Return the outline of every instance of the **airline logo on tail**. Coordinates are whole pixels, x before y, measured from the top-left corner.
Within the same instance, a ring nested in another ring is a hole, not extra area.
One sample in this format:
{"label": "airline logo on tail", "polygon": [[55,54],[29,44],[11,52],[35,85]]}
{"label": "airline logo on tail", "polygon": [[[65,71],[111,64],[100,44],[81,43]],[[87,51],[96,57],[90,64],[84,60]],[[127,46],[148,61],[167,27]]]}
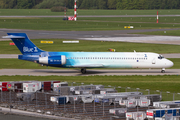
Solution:
{"label": "airline logo on tail", "polygon": [[38,52],[37,47],[31,48],[25,47],[24,45],[23,50],[23,52]]}

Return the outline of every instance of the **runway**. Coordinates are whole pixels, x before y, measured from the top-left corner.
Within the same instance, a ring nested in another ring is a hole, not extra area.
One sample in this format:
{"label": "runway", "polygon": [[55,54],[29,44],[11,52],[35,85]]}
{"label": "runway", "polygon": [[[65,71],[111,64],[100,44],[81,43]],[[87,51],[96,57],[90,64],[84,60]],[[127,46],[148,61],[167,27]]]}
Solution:
{"label": "runway", "polygon": [[[149,43],[166,44],[171,44],[180,45],[180,37],[178,36],[160,36],[150,35],[134,34],[130,34],[133,33],[144,32],[161,31],[176,30],[180,30],[180,28],[175,28],[177,29],[154,29],[136,30],[121,30],[103,31],[54,31],[36,30],[30,30],[12,29],[0,29],[0,38],[4,37],[2,36],[7,36],[7,33],[13,33],[11,32],[20,33],[26,33],[30,39],[61,39],[68,39],[87,40],[91,40],[106,41],[131,42]],[[7,39],[5,39],[0,39],[0,41],[3,41]],[[11,40],[9,39],[8,39],[6,40]]]}
{"label": "runway", "polygon": [[98,75],[102,76],[106,75],[110,76],[111,75],[123,76],[130,75],[140,75],[144,76],[149,75],[180,75],[180,69],[166,69],[166,73],[160,73],[161,69],[87,69],[87,73],[86,74],[82,74],[80,73],[80,69],[1,69],[0,72],[0,76],[5,75],[11,76],[16,75],[20,75],[37,76],[49,76],[53,75],[60,76],[91,76]]}

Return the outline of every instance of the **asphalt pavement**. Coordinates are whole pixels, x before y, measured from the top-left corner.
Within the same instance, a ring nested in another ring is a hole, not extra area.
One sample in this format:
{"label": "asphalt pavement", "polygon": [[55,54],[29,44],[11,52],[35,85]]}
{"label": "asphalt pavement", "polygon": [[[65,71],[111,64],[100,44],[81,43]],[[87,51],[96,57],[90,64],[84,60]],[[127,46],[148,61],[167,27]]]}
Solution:
{"label": "asphalt pavement", "polygon": [[161,69],[88,69],[86,70],[86,74],[81,74],[80,69],[0,69],[0,76],[5,75],[11,76],[14,75],[20,75],[37,76],[49,76],[53,75],[62,76],[84,76],[101,75],[101,76],[108,75],[116,75],[120,76],[129,75],[144,75],[142,76],[151,75],[180,75],[180,69],[166,69],[166,71],[165,73],[161,73]]}
{"label": "asphalt pavement", "polygon": [[[90,40],[109,41],[114,41],[133,42],[151,43],[166,44],[180,44],[180,37],[176,36],[162,36],[148,35],[136,34],[132,34],[130,33],[146,32],[159,31],[176,30],[180,30],[180,28],[175,28],[177,29],[154,29],[136,30],[120,30],[102,31],[54,31],[36,30],[31,30],[13,29],[0,29],[0,38],[4,37],[2,36],[7,36],[7,33],[26,33],[30,39],[51,39],[55,38],[69,39],[86,40]],[[6,39],[1,39],[1,41],[4,41]],[[7,40],[9,40],[8,38]]]}

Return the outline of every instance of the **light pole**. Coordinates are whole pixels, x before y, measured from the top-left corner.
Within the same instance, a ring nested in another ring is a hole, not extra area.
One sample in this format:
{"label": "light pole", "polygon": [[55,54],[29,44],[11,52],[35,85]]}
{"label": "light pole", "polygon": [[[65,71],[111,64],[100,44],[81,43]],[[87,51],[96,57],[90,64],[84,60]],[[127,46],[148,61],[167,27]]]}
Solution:
{"label": "light pole", "polygon": [[162,98],[161,91],[159,90],[157,90],[155,91],[160,93],[160,96],[162,100]]}
{"label": "light pole", "polygon": [[170,92],[168,91],[166,91],[167,95],[167,96],[169,99],[168,94],[170,94]]}
{"label": "light pole", "polygon": [[132,88],[128,87],[127,86],[126,91],[127,93],[127,89],[131,89]]}
{"label": "light pole", "polygon": [[141,89],[140,88],[136,88],[137,92],[139,92],[137,91]]}
{"label": "light pole", "polygon": [[75,86],[73,85],[77,82],[72,82],[72,86]]}
{"label": "light pole", "polygon": [[119,93],[120,91],[121,93],[121,86],[118,86],[118,88],[120,89]]}
{"label": "light pole", "polygon": [[144,90],[147,91],[148,91],[148,96],[150,94],[150,90],[148,89]]}

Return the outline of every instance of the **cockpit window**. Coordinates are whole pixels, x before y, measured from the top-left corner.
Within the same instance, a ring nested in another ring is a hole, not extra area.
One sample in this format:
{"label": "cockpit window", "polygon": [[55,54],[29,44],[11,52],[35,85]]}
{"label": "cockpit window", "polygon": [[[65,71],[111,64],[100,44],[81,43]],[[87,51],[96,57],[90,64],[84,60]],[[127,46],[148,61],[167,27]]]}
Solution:
{"label": "cockpit window", "polygon": [[158,59],[163,59],[164,58],[161,54],[160,56],[159,54]]}

